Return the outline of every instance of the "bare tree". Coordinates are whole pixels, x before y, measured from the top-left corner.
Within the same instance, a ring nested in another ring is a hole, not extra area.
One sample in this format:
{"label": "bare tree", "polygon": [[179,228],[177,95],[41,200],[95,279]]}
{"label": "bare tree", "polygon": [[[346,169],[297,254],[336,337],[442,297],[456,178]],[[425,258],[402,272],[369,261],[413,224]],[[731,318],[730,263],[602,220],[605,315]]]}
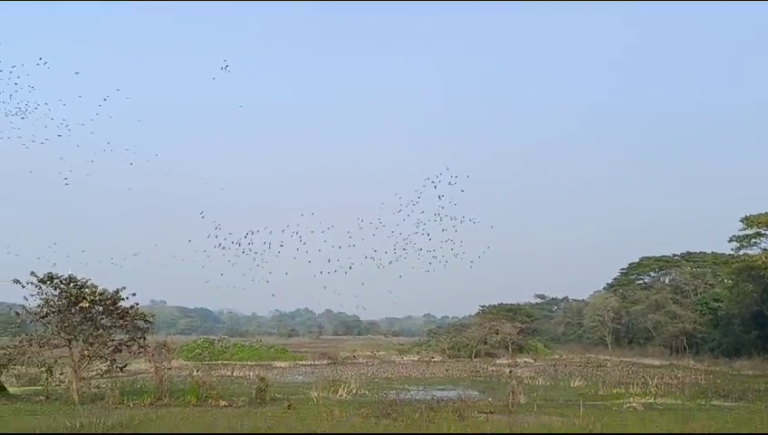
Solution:
{"label": "bare tree", "polygon": [[497,333],[498,340],[501,342],[510,356],[515,355],[519,350],[521,346],[523,326],[516,322],[510,321],[503,321],[498,323],[494,332]]}
{"label": "bare tree", "polygon": [[461,336],[472,360],[476,359],[478,354],[481,350],[488,337],[488,330],[483,322],[474,321],[470,323]]}
{"label": "bare tree", "polygon": [[442,354],[446,356],[450,356],[455,345],[457,339],[449,328],[445,327],[440,328],[433,328],[427,332],[427,338],[431,341],[433,346],[437,347]]}

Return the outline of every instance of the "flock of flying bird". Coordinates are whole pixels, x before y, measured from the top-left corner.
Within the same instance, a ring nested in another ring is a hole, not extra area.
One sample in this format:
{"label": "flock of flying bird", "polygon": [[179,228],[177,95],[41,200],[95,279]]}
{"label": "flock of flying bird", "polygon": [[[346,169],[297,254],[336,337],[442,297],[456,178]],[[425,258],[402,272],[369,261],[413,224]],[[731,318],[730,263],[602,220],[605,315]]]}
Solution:
{"label": "flock of flying bird", "polygon": [[[406,194],[395,194],[391,204],[382,201],[375,218],[352,218],[345,222],[325,223],[313,212],[304,213],[293,222],[278,226],[258,225],[237,231],[212,217],[213,211],[201,210],[196,218],[210,228],[209,233],[181,241],[192,256],[176,259],[205,270],[207,287],[260,290],[274,297],[277,290],[270,289],[272,282],[301,275],[319,280],[316,289],[341,297],[341,287],[372,288],[359,273],[363,270],[392,269],[394,275],[401,280],[406,273],[435,273],[462,262],[472,269],[490,247],[470,255],[462,237],[468,227],[480,225],[478,219],[460,214],[456,205],[465,191],[464,183],[470,176],[454,174],[448,167],[436,174],[425,178],[417,188]],[[0,100],[6,123],[0,125],[0,144],[4,147],[17,147],[19,153],[31,150],[56,150],[64,155],[57,156],[61,186],[67,188],[76,178],[69,161],[74,156],[96,166],[104,154],[122,154],[123,163],[128,166],[151,162],[158,153],[144,152],[138,147],[117,146],[92,127],[100,118],[113,119],[111,105],[117,100],[131,99],[120,88],[91,102],[85,119],[78,119],[74,111],[67,113],[70,103],[59,98],[50,103],[38,95],[36,86],[30,83],[36,69],[46,71],[52,69],[48,61],[39,57],[35,62],[6,64],[0,59]],[[85,250],[53,242],[35,259],[55,268],[59,266],[71,267],[75,258],[86,268],[75,273],[87,274],[87,266],[101,263],[120,268],[128,261],[142,257],[146,251],[90,260]],[[212,79],[231,73],[229,63],[225,59]],[[20,257],[11,246],[6,246],[5,255]],[[87,182],[98,183],[90,174],[84,174]],[[296,285],[306,286],[306,279],[297,280]],[[368,310],[355,301],[355,309]],[[339,286],[339,278],[350,281]],[[29,167],[28,174],[35,175],[35,169]],[[80,77],[79,70],[68,73]],[[70,154],[73,146],[79,152]],[[84,96],[77,95],[80,104]]]}

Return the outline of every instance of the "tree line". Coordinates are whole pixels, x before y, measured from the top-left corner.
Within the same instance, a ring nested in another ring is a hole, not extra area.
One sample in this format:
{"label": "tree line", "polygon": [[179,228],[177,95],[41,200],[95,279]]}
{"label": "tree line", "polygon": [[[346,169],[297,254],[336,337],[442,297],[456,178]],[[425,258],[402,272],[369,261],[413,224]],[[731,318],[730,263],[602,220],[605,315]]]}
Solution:
{"label": "tree line", "polygon": [[[768,212],[741,217],[739,231],[728,239],[732,247],[731,252],[690,252],[645,256],[626,265],[602,288],[583,299],[536,294],[532,301],[520,303],[500,303],[481,307],[476,313],[462,318],[430,315],[364,320],[355,315],[328,310],[318,313],[306,308],[286,312],[276,311],[267,316],[168,305],[163,301],[153,301],[140,309],[153,317],[152,333],[160,335],[221,335],[233,337],[272,335],[288,337],[352,336],[375,335],[422,337],[422,345],[434,351],[461,357],[474,357],[540,351],[556,345],[577,344],[615,348],[661,348],[672,354],[699,355],[704,354],[729,358],[768,354]],[[20,333],[13,316],[0,314],[0,335],[9,336]]]}
{"label": "tree line", "polygon": [[[213,310],[202,307],[194,308],[170,305],[161,300],[151,300],[149,304],[141,306],[141,310],[152,315],[154,320],[151,334],[162,336],[225,336],[235,338],[244,338],[266,336],[284,337],[359,336],[422,337],[427,330],[459,320],[459,317],[437,316],[430,314],[419,316],[391,317],[373,320],[365,320],[356,315],[327,309],[319,313],[305,307],[291,311],[274,311],[266,315],[240,313],[230,310]],[[14,313],[22,306],[18,304],[0,302],[0,337],[14,337],[24,333],[18,328]]]}
{"label": "tree line", "polygon": [[559,344],[583,344],[603,346],[610,350],[616,348],[661,348],[674,355],[709,355],[728,358],[766,355],[768,351],[768,212],[744,216],[740,219],[741,229],[727,240],[732,246],[731,252],[686,252],[641,257],[622,268],[612,280],[584,300],[535,295],[535,302],[483,306],[472,316],[428,331],[426,343],[434,349],[452,355],[470,357],[485,355],[513,354]]}
{"label": "tree line", "polygon": [[163,335],[220,335],[232,337],[246,337],[269,336],[292,337],[349,336],[369,336],[418,337],[423,335],[428,329],[455,321],[460,318],[445,316],[439,317],[429,314],[418,316],[392,317],[367,321],[357,315],[327,309],[319,313],[307,308],[285,311],[275,310],[268,315],[250,314],[243,314],[229,310],[220,310],[215,312],[205,308],[190,308],[169,306],[162,301],[153,301],[143,308],[155,316],[155,333]]}

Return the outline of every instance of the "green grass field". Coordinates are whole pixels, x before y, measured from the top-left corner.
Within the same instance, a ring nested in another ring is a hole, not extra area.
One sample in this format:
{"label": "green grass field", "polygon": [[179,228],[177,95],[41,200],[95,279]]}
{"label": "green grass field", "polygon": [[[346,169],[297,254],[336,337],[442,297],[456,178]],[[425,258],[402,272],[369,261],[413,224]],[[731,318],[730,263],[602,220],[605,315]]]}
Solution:
{"label": "green grass field", "polygon": [[458,403],[398,403],[357,400],[315,402],[297,399],[290,409],[283,403],[256,409],[248,407],[219,409],[210,407],[162,406],[139,408],[92,406],[75,409],[63,405],[45,404],[5,405],[0,411],[0,419],[9,423],[3,427],[6,432],[229,432],[708,432],[764,432],[766,428],[765,408],[756,406],[731,409],[715,406],[682,406],[650,407],[641,411],[632,411],[609,405],[586,405],[582,413],[577,404],[556,404],[536,410],[531,406],[525,406],[515,413],[486,414],[488,406]]}
{"label": "green grass field", "polygon": [[536,360],[498,361],[407,361],[388,353],[323,363],[291,360],[282,350],[278,362],[264,363],[265,354],[240,346],[239,352],[252,353],[260,363],[234,362],[207,363],[174,361],[161,385],[151,374],[151,366],[137,360],[123,377],[94,381],[85,390],[80,407],[70,404],[66,389],[51,384],[48,388],[32,385],[39,382],[31,369],[17,368],[4,376],[12,393],[0,397],[0,430],[11,432],[515,432],[766,432],[768,425],[765,402],[768,397],[768,375],[671,364],[654,364],[586,356],[562,356]]}

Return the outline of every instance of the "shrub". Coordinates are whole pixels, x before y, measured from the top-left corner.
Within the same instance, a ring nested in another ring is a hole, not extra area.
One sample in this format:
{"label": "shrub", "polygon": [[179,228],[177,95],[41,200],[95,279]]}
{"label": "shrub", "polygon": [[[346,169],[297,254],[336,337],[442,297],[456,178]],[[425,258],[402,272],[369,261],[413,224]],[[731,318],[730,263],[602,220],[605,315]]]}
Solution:
{"label": "shrub", "polygon": [[553,354],[552,350],[546,345],[540,341],[536,339],[531,339],[526,342],[523,348],[523,353],[528,355],[544,357],[549,356]]}

